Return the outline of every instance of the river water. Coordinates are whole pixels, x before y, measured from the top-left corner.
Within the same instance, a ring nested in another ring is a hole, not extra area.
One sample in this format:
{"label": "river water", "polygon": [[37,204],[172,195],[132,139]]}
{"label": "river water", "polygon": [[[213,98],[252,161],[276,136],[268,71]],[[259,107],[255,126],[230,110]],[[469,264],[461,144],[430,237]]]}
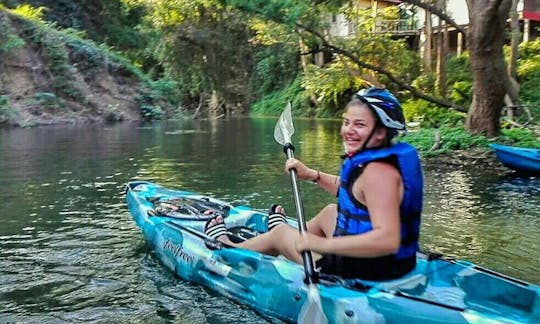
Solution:
{"label": "river water", "polygon": [[[273,139],[275,119],[233,119],[226,121],[196,121],[188,120],[150,124],[124,123],[110,125],[56,126],[37,128],[0,130],[0,323],[125,323],[271,323],[279,321],[262,316],[211,291],[180,279],[163,267],[146,247],[143,237],[126,209],[124,187],[129,180],[142,179],[215,197],[231,202],[265,209],[277,201],[293,212],[294,206],[289,179],[283,169],[285,155]],[[515,177],[511,173],[497,174],[487,169],[451,167],[427,163],[424,168],[426,186],[421,244],[424,249],[471,261],[517,278],[540,284],[540,179]],[[336,173],[340,165],[339,122],[298,120],[293,141],[296,146],[296,156],[315,168]],[[309,182],[300,185],[307,217],[334,199]]]}

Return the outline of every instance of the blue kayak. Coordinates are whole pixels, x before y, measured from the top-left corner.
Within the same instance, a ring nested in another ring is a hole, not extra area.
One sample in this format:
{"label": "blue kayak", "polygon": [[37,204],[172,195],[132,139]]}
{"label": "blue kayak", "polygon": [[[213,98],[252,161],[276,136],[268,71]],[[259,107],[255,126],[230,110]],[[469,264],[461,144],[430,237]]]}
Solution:
{"label": "blue kayak", "polygon": [[[308,297],[308,289],[305,284],[303,267],[282,257],[274,257],[243,249],[227,246],[204,235],[204,227],[207,220],[217,213],[224,215],[231,239],[241,241],[268,230],[266,213],[243,206],[233,206],[225,202],[186,191],[166,188],[150,182],[134,181],[126,186],[128,208],[143,234],[146,241],[163,264],[182,279],[202,285],[236,301],[250,306],[259,312],[289,322],[295,322],[303,305]],[[450,259],[431,253],[418,253],[417,268],[400,279],[380,282],[373,282],[356,279],[344,280],[338,277],[321,274],[318,284],[324,312],[330,323],[540,323],[540,287],[478,266],[467,261]],[[296,220],[288,219],[289,224],[296,226]]]}
{"label": "blue kayak", "polygon": [[496,144],[490,144],[489,146],[494,150],[499,161],[507,167],[518,172],[530,174],[540,174],[540,149],[526,148]]}

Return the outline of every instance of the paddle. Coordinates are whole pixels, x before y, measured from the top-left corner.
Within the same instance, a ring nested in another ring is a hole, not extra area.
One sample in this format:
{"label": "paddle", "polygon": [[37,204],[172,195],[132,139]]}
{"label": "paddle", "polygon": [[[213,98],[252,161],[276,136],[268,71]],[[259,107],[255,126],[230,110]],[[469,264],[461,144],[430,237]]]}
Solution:
{"label": "paddle", "polygon": [[[306,283],[308,286],[308,299],[302,308],[299,314],[298,323],[320,324],[329,323],[322,309],[322,304],[317,285],[318,279],[314,270],[313,258],[310,251],[302,251],[303,264],[306,276]],[[292,145],[291,138],[294,132],[294,128],[291,113],[291,104],[288,102],[275,127],[274,133],[274,137],[277,142],[282,145],[287,158],[290,159],[294,157],[294,146]],[[307,231],[306,224],[303,213],[303,206],[298,187],[296,169],[291,169],[290,174],[294,196],[300,235]]]}

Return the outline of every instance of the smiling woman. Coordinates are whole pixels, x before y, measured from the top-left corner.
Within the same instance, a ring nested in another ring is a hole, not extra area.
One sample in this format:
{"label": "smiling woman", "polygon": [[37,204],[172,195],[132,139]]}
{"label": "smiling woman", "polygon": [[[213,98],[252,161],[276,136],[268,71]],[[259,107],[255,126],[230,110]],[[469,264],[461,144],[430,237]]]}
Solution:
{"label": "smiling woman", "polygon": [[388,90],[377,88],[370,88],[358,92],[346,106],[341,133],[347,156],[343,164],[339,183],[334,176],[307,167],[300,161],[290,157],[286,163],[286,170],[296,172],[299,179],[315,181],[319,186],[332,194],[338,194],[338,204],[329,204],[307,223],[307,232],[300,235],[297,229],[286,225],[283,208],[276,204],[269,212],[269,231],[243,242],[235,243],[228,239],[222,216],[208,222],[206,229],[207,234],[230,245],[276,256],[281,255],[298,263],[306,263],[303,252],[310,251],[315,253],[314,258],[323,273],[370,280],[386,280],[400,277],[415,268],[420,226],[420,215],[422,206],[423,182],[419,157],[414,147],[404,143],[392,144],[392,138],[406,126],[399,102]]}

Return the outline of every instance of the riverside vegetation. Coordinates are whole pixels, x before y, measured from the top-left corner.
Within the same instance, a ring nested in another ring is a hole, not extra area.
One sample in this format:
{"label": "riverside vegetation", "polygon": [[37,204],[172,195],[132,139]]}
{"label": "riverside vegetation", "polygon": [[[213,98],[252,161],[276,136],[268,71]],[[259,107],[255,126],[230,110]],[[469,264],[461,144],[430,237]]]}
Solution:
{"label": "riverside vegetation", "polygon": [[[332,64],[322,73],[313,67],[302,73],[296,52],[281,45],[258,46],[228,51],[224,55],[246,57],[255,67],[251,72],[237,64],[215,71],[215,66],[204,67],[204,63],[194,61],[195,54],[185,58],[186,62],[168,61],[175,54],[172,43],[160,43],[169,52],[159,52],[155,43],[151,54],[135,45],[111,44],[111,39],[120,39],[119,34],[129,37],[136,43],[142,37],[166,37],[165,30],[149,26],[134,36],[132,21],[120,26],[104,21],[110,32],[89,38],[93,31],[61,26],[59,22],[44,20],[45,11],[62,18],[62,12],[28,5],[18,5],[14,2],[12,10],[0,5],[0,124],[26,127],[49,124],[133,120],[151,120],[197,116],[212,118],[235,115],[270,116],[280,114],[285,102],[292,100],[296,116],[327,118],[339,118],[341,103],[349,94],[350,89],[362,85],[351,75],[344,76],[343,66]],[[492,156],[487,146],[491,142],[539,148],[540,96],[536,90],[540,85],[540,40],[520,44],[519,53],[520,110],[515,111],[512,119],[503,118],[500,137],[492,138],[468,133],[464,127],[465,113],[441,107],[423,100],[415,99],[406,93],[399,93],[408,122],[413,125],[404,140],[418,147],[423,157],[446,155],[457,164],[467,164],[463,159],[474,161]],[[468,55],[464,54],[450,59],[448,63],[448,97],[462,106],[469,106],[472,96],[472,78],[470,73]],[[408,55],[403,73],[415,76],[411,83],[417,88],[429,92],[436,92],[433,73],[420,73],[413,55]],[[239,21],[220,21],[228,26],[225,35],[232,37],[238,33]],[[315,108],[310,102],[315,92],[322,93],[323,100]],[[206,85],[218,83],[222,85],[211,87],[212,91],[203,90]],[[230,75],[223,80],[212,75],[221,73]],[[403,44],[394,44],[396,51],[404,51]],[[136,10],[143,10],[139,7],[131,8],[131,18]],[[136,19],[144,21],[144,15],[139,13]],[[217,64],[219,57],[212,61],[205,64]],[[148,41],[142,42],[140,46],[149,46]],[[203,37],[198,45],[207,40]],[[446,154],[457,151],[461,154]]]}

